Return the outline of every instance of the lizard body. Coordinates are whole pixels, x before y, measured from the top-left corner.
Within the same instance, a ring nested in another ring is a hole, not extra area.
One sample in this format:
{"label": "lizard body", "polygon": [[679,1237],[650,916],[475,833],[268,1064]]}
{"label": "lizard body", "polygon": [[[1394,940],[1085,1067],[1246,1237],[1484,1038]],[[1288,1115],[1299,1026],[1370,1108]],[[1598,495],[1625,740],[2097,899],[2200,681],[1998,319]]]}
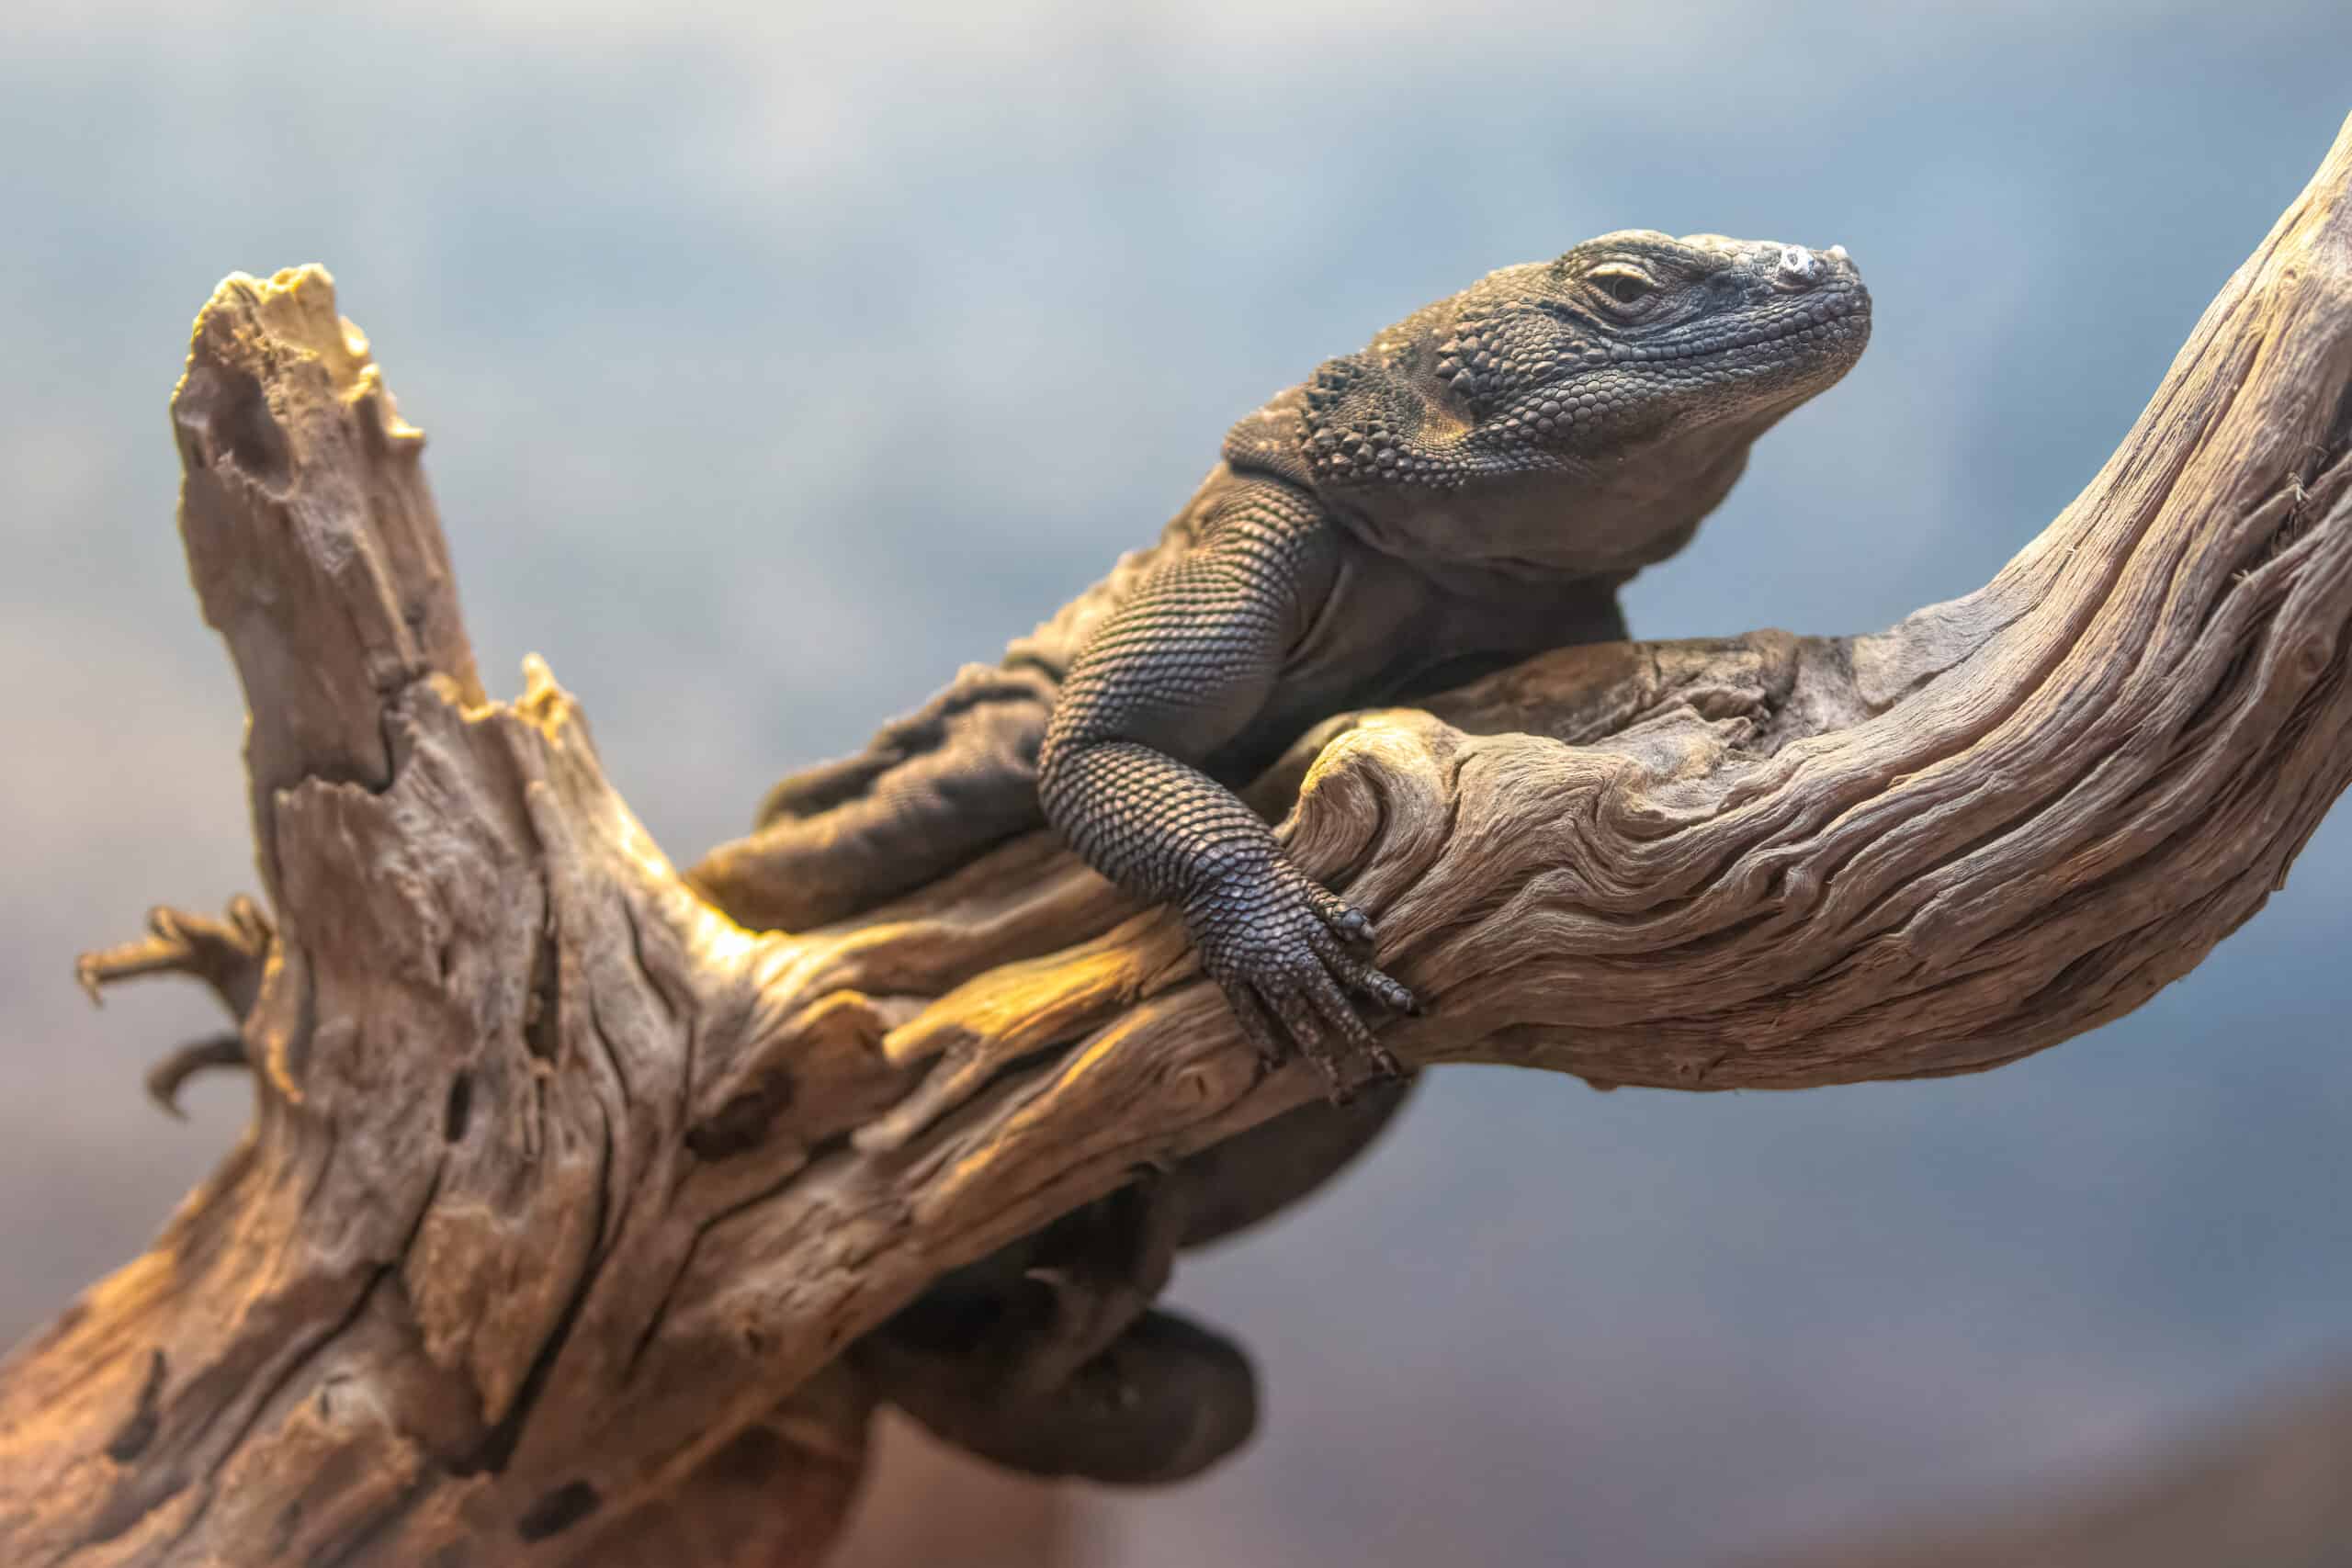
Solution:
{"label": "lizard body", "polygon": [[1343,986],[1402,1007],[1409,995],[1352,950],[1369,925],[1289,866],[1264,824],[1231,794],[1310,724],[1336,710],[1410,698],[1553,647],[1623,636],[1614,590],[1638,570],[1678,550],[1738,478],[1754,438],[1849,368],[1869,337],[1869,296],[1843,252],[1638,231],[1601,236],[1549,263],[1506,268],[1412,315],[1234,426],[1218,463],[1152,549],[1125,557],[1112,576],[988,666],[971,666],[924,709],[884,729],[863,754],[788,779],[771,793],[754,834],[717,850],[690,874],[715,902],[749,926],[803,928],[852,915],[1013,834],[1050,821],[1090,863],[1142,900],[1174,904],[1244,1028],[1270,1059],[1301,1047],[1340,1083],[1339,1043],[1380,1058]]}
{"label": "lizard body", "polygon": [[[1268,826],[1233,794],[1323,716],[1435,692],[1555,647],[1625,637],[1615,592],[1635,571],[1679,550],[1736,481],[1757,436],[1850,368],[1870,335],[1870,299],[1844,252],[1638,231],[1602,235],[1550,262],[1503,269],[1409,317],[1245,417],[1227,436],[1219,462],[1151,548],[1128,554],[1103,581],[850,757],[787,778],[768,795],[753,834],[714,851],[688,878],[746,927],[803,929],[854,916],[1013,835],[1050,822],[1086,861],[1138,899],[1178,907],[1203,962],[1264,1056],[1306,1053],[1341,1091],[1350,1056],[1394,1075],[1350,993],[1410,1008],[1411,994],[1372,964],[1365,919],[1290,865]],[[1403,1098],[1394,1084],[1349,1107],[1304,1107],[955,1274],[854,1353],[899,1403],[949,1439],[1024,1470],[1125,1481],[1177,1479],[1230,1451],[1254,1419],[1254,1383],[1238,1349],[1150,1306],[1176,1247],[1213,1239],[1305,1191],[1360,1149]]]}
{"label": "lizard body", "polygon": [[[969,665],[929,705],[882,729],[863,753],[792,775],[769,793],[753,834],[712,852],[687,880],[744,927],[803,929],[853,917],[1014,835],[1051,822],[1091,865],[1144,901],[1174,903],[1241,1025],[1268,1057],[1303,1049],[1340,1086],[1348,1052],[1393,1073],[1345,989],[1398,1007],[1412,998],[1362,952],[1369,923],[1288,864],[1268,826],[1232,794],[1324,716],[1438,691],[1553,648],[1625,636],[1615,591],[1637,570],[1679,550],[1737,479],[1755,437],[1850,368],[1869,339],[1870,300],[1844,252],[1637,231],[1601,236],[1551,262],[1505,269],[1411,316],[1244,418],[1227,436],[1220,461],[1160,536],[989,666]],[[1022,1470],[1121,1482],[1179,1480],[1238,1447],[1255,1420],[1255,1384],[1246,1356],[1220,1337],[1152,1307],[1177,1248],[1217,1239],[1295,1201],[1362,1150],[1406,1097],[1404,1080],[1377,1082],[1351,1102],[1295,1109],[955,1272],[848,1354],[883,1393],[949,1440]],[[224,924],[157,912],[154,940],[85,959],[84,984],[173,968],[205,976],[242,1019],[274,941],[266,917],[246,903]],[[245,1061],[242,1039],[223,1035],[160,1063],[149,1084],[166,1109],[189,1072]]]}

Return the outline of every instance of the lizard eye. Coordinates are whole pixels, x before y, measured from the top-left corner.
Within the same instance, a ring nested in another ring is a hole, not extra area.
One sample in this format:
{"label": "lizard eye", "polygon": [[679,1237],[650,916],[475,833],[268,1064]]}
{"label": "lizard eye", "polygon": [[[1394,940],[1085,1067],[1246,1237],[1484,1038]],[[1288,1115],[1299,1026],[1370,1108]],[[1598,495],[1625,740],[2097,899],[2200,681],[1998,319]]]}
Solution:
{"label": "lizard eye", "polygon": [[1617,303],[1629,306],[1636,304],[1655,291],[1656,286],[1648,277],[1630,267],[1611,265],[1595,271],[1589,276],[1595,286]]}

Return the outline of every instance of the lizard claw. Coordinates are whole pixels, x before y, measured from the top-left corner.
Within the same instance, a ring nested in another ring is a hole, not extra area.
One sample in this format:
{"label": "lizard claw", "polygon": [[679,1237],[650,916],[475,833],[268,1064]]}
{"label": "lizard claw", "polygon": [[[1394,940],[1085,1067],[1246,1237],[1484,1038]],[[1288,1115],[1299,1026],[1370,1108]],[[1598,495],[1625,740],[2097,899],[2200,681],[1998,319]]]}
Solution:
{"label": "lizard claw", "polygon": [[182,1045],[151,1065],[143,1082],[150,1097],[158,1107],[176,1120],[187,1121],[187,1114],[178,1102],[179,1089],[188,1078],[209,1068],[248,1066],[251,1063],[241,1032],[231,1030]]}
{"label": "lizard claw", "polygon": [[1374,935],[1370,919],[1283,863],[1272,874],[1216,884],[1186,904],[1185,917],[1206,969],[1224,991],[1245,1034],[1270,1067],[1302,1054],[1322,1072],[1333,1101],[1345,1103],[1356,1086],[1347,1060],[1351,1055],[1368,1064],[1374,1077],[1397,1078],[1406,1071],[1391,1052],[1376,1041],[1349,991],[1365,994],[1396,1011],[1410,1013],[1419,1010],[1410,991],[1351,947],[1368,945]]}
{"label": "lizard claw", "polygon": [[[95,1004],[107,986],[143,975],[181,973],[207,983],[234,1020],[242,1021],[254,1007],[277,936],[270,915],[251,897],[232,897],[222,917],[212,918],[163,906],[149,911],[147,938],[80,955],[75,964],[76,978]],[[176,1095],[187,1078],[209,1068],[251,1066],[241,1032],[233,1028],[179,1047],[153,1064],[144,1080],[149,1096],[168,1114],[185,1121]]]}

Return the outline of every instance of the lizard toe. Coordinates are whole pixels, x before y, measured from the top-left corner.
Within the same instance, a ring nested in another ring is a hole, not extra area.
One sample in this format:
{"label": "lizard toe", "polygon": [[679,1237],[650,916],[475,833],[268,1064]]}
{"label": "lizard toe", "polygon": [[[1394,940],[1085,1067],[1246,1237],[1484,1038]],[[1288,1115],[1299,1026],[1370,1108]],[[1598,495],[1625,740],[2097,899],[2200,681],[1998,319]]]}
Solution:
{"label": "lizard toe", "polygon": [[[1369,1063],[1375,1078],[1395,1078],[1404,1076],[1404,1069],[1395,1055],[1376,1040],[1365,1021],[1334,978],[1327,975],[1310,993],[1320,1013],[1347,1043],[1353,1055]],[[1342,1104],[1348,1096],[1334,1096]],[[1348,1085],[1350,1096],[1356,1085]]]}
{"label": "lizard toe", "polygon": [[1326,915],[1326,923],[1333,931],[1351,942],[1367,945],[1374,941],[1376,933],[1370,919],[1360,910],[1334,899],[1334,912]]}
{"label": "lizard toe", "polygon": [[1367,963],[1363,963],[1360,970],[1348,976],[1351,982],[1393,1010],[1408,1016],[1419,1016],[1422,1010],[1419,1001],[1410,989]]}
{"label": "lizard toe", "polygon": [[1317,933],[1309,939],[1328,969],[1340,979],[1375,998],[1384,1005],[1401,1013],[1413,1014],[1419,1011],[1419,1004],[1410,990],[1377,968],[1366,958],[1347,949],[1327,932]]}
{"label": "lizard toe", "polygon": [[1280,1032],[1263,1002],[1248,984],[1234,980],[1221,980],[1220,984],[1244,1036],[1256,1050],[1261,1068],[1271,1072],[1283,1064],[1289,1054]]}
{"label": "lizard toe", "polygon": [[1330,1055],[1324,1047],[1324,1025],[1305,987],[1292,982],[1288,976],[1272,985],[1273,1009],[1298,1051],[1324,1067]]}

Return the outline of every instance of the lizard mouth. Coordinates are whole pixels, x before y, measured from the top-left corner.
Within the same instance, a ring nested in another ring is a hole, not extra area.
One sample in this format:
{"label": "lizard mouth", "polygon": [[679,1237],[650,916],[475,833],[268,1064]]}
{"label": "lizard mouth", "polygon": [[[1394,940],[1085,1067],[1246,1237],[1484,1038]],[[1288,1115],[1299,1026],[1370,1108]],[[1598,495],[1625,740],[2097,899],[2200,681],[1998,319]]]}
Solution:
{"label": "lizard mouth", "polygon": [[1804,308],[1783,312],[1771,321],[1742,330],[1726,338],[1691,337],[1652,344],[1622,345],[1611,350],[1611,361],[1621,363],[1651,363],[1716,359],[1770,344],[1794,343],[1826,350],[1848,334],[1857,317],[1866,322],[1870,313],[1870,296],[1859,288],[1814,297]]}

